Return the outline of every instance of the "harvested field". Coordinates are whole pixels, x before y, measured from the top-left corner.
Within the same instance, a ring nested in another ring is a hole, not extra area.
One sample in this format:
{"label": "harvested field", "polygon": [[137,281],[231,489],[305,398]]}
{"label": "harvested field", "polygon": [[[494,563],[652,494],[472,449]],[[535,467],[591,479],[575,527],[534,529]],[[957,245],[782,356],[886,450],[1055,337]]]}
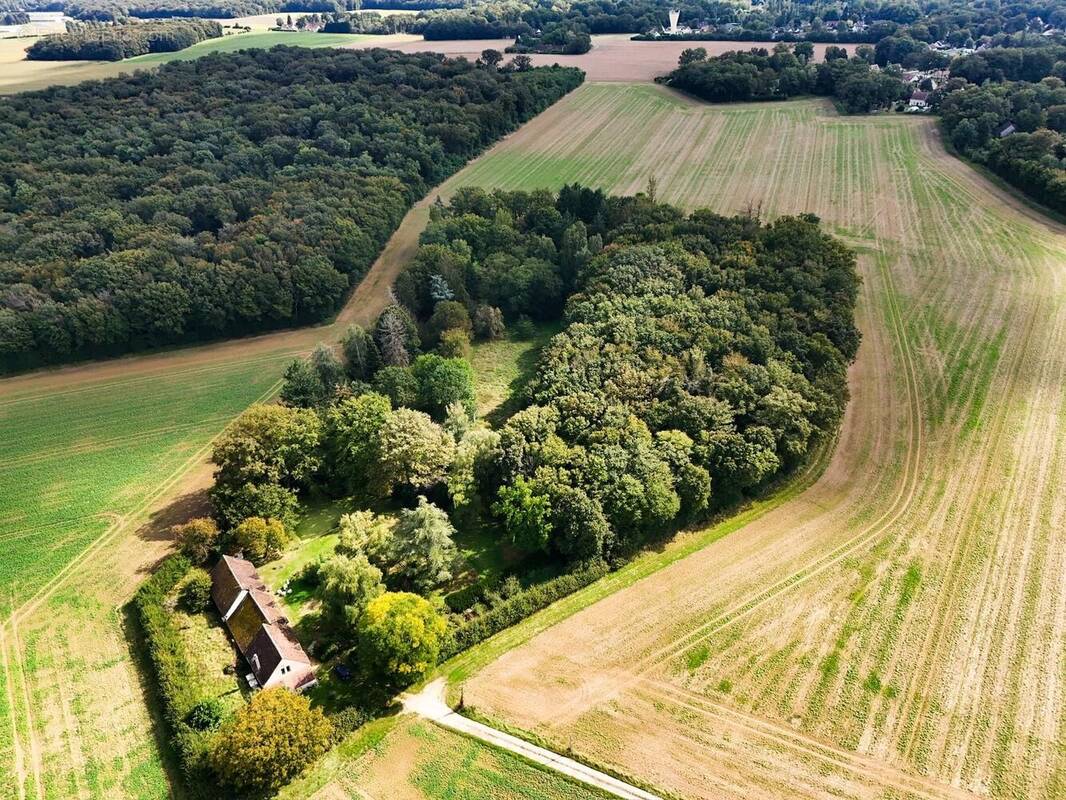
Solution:
{"label": "harvested field", "polygon": [[852,372],[852,399],[833,459],[817,483],[799,496],[653,574],[638,563],[608,580],[626,588],[580,611],[581,598],[553,615],[577,614],[539,633],[536,617],[527,623],[529,641],[480,670],[465,686],[465,702],[592,759],[686,797],[790,797],[1054,798],[1066,787],[1066,503],[1059,488],[1066,474],[1066,419],[1061,390],[1066,373],[1066,307],[1063,294],[1066,230],[1034,213],[943,152],[930,122],[894,116],[842,119],[814,101],[744,106],[696,106],[655,88],[592,84],[577,91],[464,171],[452,183],[527,189],[577,180],[621,192],[642,191],[653,174],[662,199],[729,212],[760,207],[764,216],[813,210],[859,250],[864,283],[860,312],[864,343]]}
{"label": "harvested field", "polygon": [[[578,55],[530,55],[537,66],[555,64],[578,67],[584,70],[589,81],[615,81],[630,82],[649,81],[674,69],[682,50],[693,47],[702,47],[711,55],[719,55],[728,51],[746,50],[755,47],[773,48],[774,42],[677,41],[645,42],[632,42],[628,33],[593,36],[593,48],[589,53]],[[397,44],[380,45],[407,52],[439,52],[454,57],[463,56],[471,60],[478,58],[483,50],[492,48],[502,52],[513,43],[513,39],[429,41],[418,39]],[[823,60],[827,44],[815,44],[815,61]],[[841,45],[851,54],[857,45]],[[354,45],[358,47],[378,46],[373,42]]]}

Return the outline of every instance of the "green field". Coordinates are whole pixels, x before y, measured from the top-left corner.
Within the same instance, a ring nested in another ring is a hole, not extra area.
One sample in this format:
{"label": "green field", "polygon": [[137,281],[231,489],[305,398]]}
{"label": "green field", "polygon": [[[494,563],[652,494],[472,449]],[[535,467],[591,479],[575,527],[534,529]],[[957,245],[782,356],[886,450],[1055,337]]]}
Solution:
{"label": "green field", "polygon": [[86,80],[107,78],[141,69],[148,69],[170,61],[190,60],[213,53],[233,52],[241,49],[268,48],[281,44],[314,48],[346,45],[374,37],[356,34],[325,34],[299,31],[287,32],[255,31],[242,34],[229,34],[219,38],[204,41],[178,52],[148,54],[119,62],[53,61],[32,61],[24,59],[22,54],[32,40],[26,39],[0,40],[0,94],[40,89],[55,85],[70,85]]}
{"label": "green field", "polygon": [[[144,579],[136,570],[147,552],[163,552],[166,525],[141,527],[145,514],[158,499],[180,491],[190,469],[204,461],[210,441],[247,405],[272,395],[291,350],[227,362],[140,373],[135,367],[104,380],[61,387],[5,390],[0,398],[0,532],[4,555],[0,562],[0,655],[0,763],[17,763],[14,725],[23,768],[33,767],[32,750],[52,714],[73,714],[84,719],[66,735],[71,750],[42,753],[36,767],[49,797],[64,797],[79,787],[100,797],[109,783],[132,781],[147,788],[135,796],[154,797],[165,787],[158,755],[150,741],[125,742],[113,730],[113,720],[144,714],[139,687],[130,680],[124,620],[111,599]],[[0,798],[19,797],[13,772],[0,771]],[[111,722],[94,712],[115,714]],[[31,785],[33,769],[22,782]]]}
{"label": "green field", "polygon": [[533,800],[605,800],[608,795],[533,765],[519,757],[426,722],[406,717],[378,720],[330,754],[312,775],[288,788],[281,796],[286,800],[313,796],[327,798],[361,798],[365,800]]}

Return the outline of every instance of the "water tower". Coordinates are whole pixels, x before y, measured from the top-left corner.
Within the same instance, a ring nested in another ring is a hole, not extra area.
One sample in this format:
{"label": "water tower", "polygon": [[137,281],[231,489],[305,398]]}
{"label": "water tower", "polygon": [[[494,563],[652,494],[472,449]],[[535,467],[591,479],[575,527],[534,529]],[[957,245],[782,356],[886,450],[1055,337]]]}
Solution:
{"label": "water tower", "polygon": [[667,33],[676,34],[679,32],[678,24],[680,12],[679,10],[670,10],[669,13],[670,26]]}

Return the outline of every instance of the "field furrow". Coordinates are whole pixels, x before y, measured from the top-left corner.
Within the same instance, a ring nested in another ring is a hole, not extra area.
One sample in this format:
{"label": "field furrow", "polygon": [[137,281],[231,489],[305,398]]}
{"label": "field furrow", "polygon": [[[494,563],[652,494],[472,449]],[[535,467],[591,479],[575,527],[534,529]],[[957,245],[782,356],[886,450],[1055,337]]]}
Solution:
{"label": "field furrow", "polygon": [[[707,205],[726,213],[757,206],[765,214],[812,211],[859,250],[864,281],[860,312],[864,342],[851,375],[852,399],[834,456],[821,480],[790,503],[573,616],[491,663],[465,684],[466,702],[578,752],[686,796],[1053,798],[1064,786],[1066,587],[1063,583],[1066,452],[1062,384],[1066,374],[1066,307],[1062,287],[1066,234],[944,153],[929,122],[898,117],[838,118],[814,102],[728,107],[669,105],[666,98],[645,123],[656,131],[656,151],[672,150],[678,162],[656,174],[660,196],[692,207]],[[598,185],[611,190],[643,191],[654,166],[649,145],[630,145],[605,131],[559,153],[539,151],[537,177],[515,176],[506,165],[523,158],[524,144],[507,142],[453,182],[508,188],[557,187],[552,159],[603,159]],[[537,142],[537,126],[582,128],[585,92],[603,117],[605,88],[590,86],[574,94],[527,129],[527,143]],[[616,116],[647,112],[647,88],[612,87]]]}

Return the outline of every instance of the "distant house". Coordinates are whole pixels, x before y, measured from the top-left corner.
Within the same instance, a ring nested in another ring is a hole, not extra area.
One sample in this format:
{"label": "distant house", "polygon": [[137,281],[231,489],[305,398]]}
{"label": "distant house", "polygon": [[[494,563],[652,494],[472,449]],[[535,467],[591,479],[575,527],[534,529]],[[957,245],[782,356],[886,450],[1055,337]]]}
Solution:
{"label": "distant house", "polygon": [[1003,138],[1016,132],[1017,128],[1013,122],[1008,121],[995,130],[995,136],[999,138]]}
{"label": "distant house", "polygon": [[277,604],[252,563],[244,559],[224,555],[213,570],[212,598],[234,642],[251,669],[255,683],[264,688],[281,685],[295,691],[303,691],[316,683],[311,663]]}
{"label": "distant house", "polygon": [[917,90],[910,95],[908,105],[908,109],[923,111],[929,109],[929,93],[925,91]]}

